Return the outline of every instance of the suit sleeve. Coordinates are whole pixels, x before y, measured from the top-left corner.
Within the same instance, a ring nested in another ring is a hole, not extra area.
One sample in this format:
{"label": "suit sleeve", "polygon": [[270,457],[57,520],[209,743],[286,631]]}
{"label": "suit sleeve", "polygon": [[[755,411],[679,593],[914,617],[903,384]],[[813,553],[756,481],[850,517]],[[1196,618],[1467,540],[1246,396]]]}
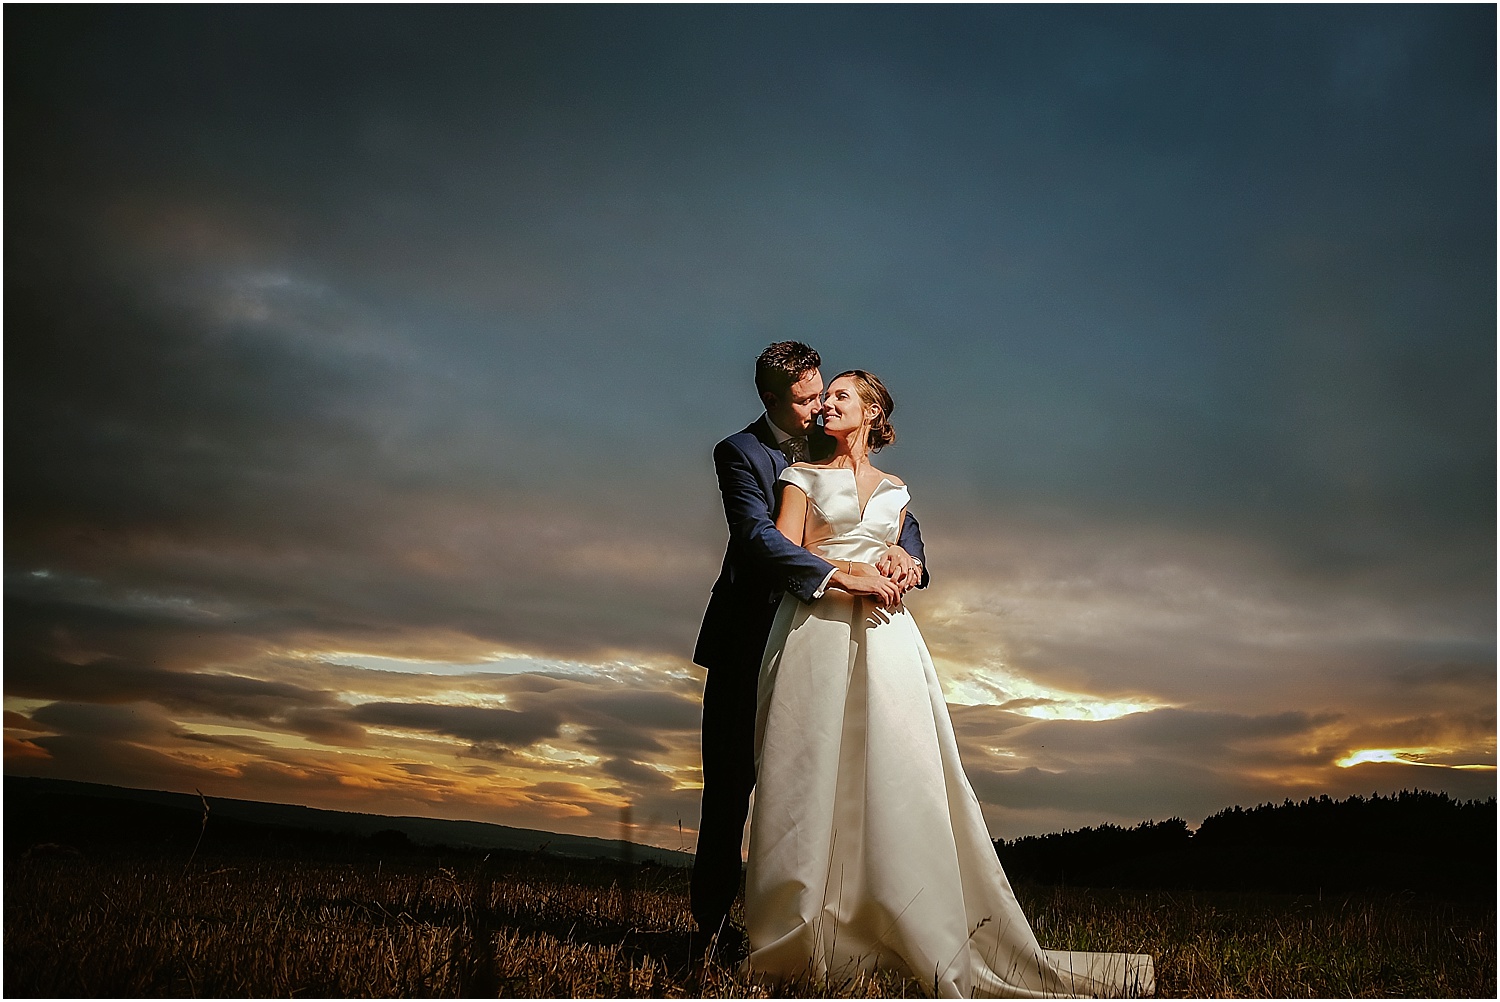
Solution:
{"label": "suit sleeve", "polygon": [[728,440],[717,445],[713,455],[730,535],[748,548],[749,552],[783,582],[785,589],[804,602],[811,602],[819,588],[833,569],[833,565],[786,538],[775,526],[769,502],[762,493],[748,456]]}
{"label": "suit sleeve", "polygon": [[915,517],[908,510],[904,520],[902,530],[897,544],[909,554],[921,562],[922,569],[920,582],[918,587],[924,588],[929,584],[930,576],[927,565],[920,527]]}

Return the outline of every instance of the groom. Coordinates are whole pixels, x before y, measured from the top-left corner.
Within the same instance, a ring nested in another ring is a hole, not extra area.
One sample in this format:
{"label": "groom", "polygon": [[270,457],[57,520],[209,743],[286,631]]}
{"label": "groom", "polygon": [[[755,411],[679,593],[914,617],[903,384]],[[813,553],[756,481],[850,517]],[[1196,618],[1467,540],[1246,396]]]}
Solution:
{"label": "groom", "polygon": [[[860,593],[861,581],[789,540],[775,529],[776,478],[791,462],[830,455],[833,444],[817,424],[823,392],[819,353],[803,343],[788,341],[770,345],[757,359],[754,382],[767,412],[741,432],[718,443],[713,456],[730,535],[720,576],[713,587],[694,653],[694,662],[709,670],[703,697],[702,757],[703,773],[702,811],[691,888],[691,908],[701,935],[722,934],[741,879],[741,848],[751,792],[755,783],[754,742],[758,674],[768,635],[783,591],[809,603],[832,584]],[[875,569],[906,589],[928,584],[919,526],[908,512],[897,545],[890,547]]]}

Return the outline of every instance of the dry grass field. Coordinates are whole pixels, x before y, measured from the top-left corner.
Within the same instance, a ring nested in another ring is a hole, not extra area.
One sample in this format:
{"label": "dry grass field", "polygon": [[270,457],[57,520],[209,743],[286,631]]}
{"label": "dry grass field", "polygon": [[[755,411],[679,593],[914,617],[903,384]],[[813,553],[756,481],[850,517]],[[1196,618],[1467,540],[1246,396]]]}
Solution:
{"label": "dry grass field", "polygon": [[[70,851],[34,851],[6,862],[3,989],[7,996],[702,997],[902,997],[922,994],[916,982],[892,974],[840,983],[761,985],[737,975],[730,957],[695,974],[687,963],[688,918],[685,871],[550,858],[346,863],[201,859],[193,863],[85,857]],[[1018,892],[1043,944],[1052,948],[1145,952],[1155,955],[1159,996],[1181,997],[1494,997],[1497,985],[1494,904],[1455,904],[1403,896],[1330,898],[1019,887]]]}

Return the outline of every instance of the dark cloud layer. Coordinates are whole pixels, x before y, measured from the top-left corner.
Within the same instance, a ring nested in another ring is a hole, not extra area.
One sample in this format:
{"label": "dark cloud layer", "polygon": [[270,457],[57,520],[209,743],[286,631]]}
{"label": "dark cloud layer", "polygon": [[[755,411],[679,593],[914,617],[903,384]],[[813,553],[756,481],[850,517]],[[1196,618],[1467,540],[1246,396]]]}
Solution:
{"label": "dark cloud layer", "polygon": [[[488,794],[518,809],[605,817],[632,790],[662,819],[692,800],[694,686],[682,672],[725,538],[707,459],[713,442],[756,415],[748,363],[768,340],[812,339],[834,370],[858,364],[886,376],[900,403],[890,465],[912,483],[937,577],[917,606],[934,649],[958,675],[1024,675],[1049,691],[1012,696],[974,741],[1014,732],[1024,763],[980,791],[994,803],[1167,804],[1175,787],[1195,803],[1271,790],[1299,753],[1323,761],[1355,738],[1493,762],[1495,543],[1495,13],[1487,8],[140,8],[6,8],[6,628],[7,758],[90,777],[204,779],[184,748],[242,748],[240,782],[342,797],[359,782],[394,798],[404,775],[438,802],[436,765],[404,752],[444,744],[494,757],[441,768],[539,769],[535,783]],[[461,703],[435,679],[413,684],[323,661],[348,653],[470,665],[504,654],[646,665],[638,691],[532,673]],[[1067,707],[1068,690],[1157,707],[1117,721],[1018,722],[1015,714]],[[297,759],[287,740],[350,756],[396,755],[417,771],[366,773],[364,759]],[[313,776],[335,761],[351,771],[346,791]],[[1108,746],[1125,762],[1114,773],[1084,753]]]}
{"label": "dark cloud layer", "polygon": [[529,744],[539,739],[556,735],[559,721],[554,715],[534,711],[527,713],[510,710],[478,707],[379,702],[360,704],[349,715],[360,723],[442,733],[484,746],[509,746]]}
{"label": "dark cloud layer", "polygon": [[18,696],[62,699],[85,697],[101,703],[124,703],[148,697],[166,708],[185,710],[211,709],[219,715],[260,719],[289,707],[324,706],[332,702],[331,693],[311,691],[294,685],[233,676],[175,672],[125,664],[105,662],[78,665],[54,661],[26,661],[7,659],[7,691]]}

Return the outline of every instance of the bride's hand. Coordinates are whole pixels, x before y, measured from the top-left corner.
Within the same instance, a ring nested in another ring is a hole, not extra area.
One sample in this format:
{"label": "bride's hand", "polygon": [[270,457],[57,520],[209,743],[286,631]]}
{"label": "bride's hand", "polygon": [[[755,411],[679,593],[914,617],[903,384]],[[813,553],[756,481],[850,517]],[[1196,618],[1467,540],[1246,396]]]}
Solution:
{"label": "bride's hand", "polygon": [[873,597],[884,607],[893,607],[899,604],[902,592],[901,588],[892,581],[877,572],[871,573],[856,572],[859,567],[871,567],[867,564],[861,565],[856,562],[849,565],[849,570],[836,570],[830,583],[852,594]]}
{"label": "bride's hand", "polygon": [[904,591],[917,587],[921,579],[920,565],[903,549],[897,545],[891,545],[875,566],[878,572],[890,578]]}

